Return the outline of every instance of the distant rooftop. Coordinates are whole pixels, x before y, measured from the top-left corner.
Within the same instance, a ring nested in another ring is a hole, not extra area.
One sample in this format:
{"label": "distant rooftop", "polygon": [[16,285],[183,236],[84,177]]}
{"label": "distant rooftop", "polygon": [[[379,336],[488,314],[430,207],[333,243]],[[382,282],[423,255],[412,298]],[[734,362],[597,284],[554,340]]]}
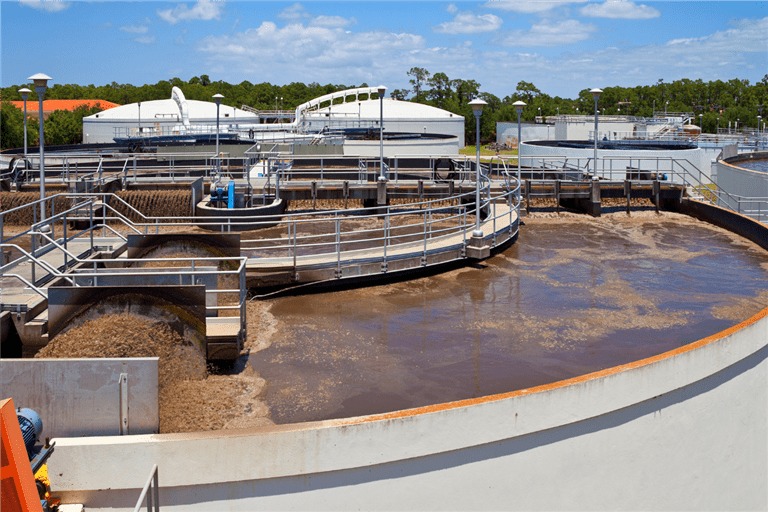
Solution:
{"label": "distant rooftop", "polygon": [[[52,112],[58,110],[72,111],[82,106],[93,107],[97,105],[104,110],[114,108],[121,105],[109,101],[97,99],[59,99],[55,100],[43,100],[43,111],[46,116]],[[31,94],[27,101],[27,114],[33,116],[37,117],[39,102]],[[17,108],[23,111],[24,105],[24,101],[12,101],[8,102]]]}

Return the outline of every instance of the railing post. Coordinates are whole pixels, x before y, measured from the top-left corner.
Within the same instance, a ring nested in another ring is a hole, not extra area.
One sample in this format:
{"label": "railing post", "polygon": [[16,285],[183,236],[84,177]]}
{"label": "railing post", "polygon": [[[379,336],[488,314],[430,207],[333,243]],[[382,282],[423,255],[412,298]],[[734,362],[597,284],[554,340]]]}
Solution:
{"label": "railing post", "polygon": [[31,253],[32,257],[31,266],[31,281],[33,285],[37,283],[35,277],[36,273],[35,264],[36,258],[35,254],[36,248],[36,236],[31,236]]}
{"label": "railing post", "polygon": [[337,263],[337,270],[336,275],[337,279],[341,279],[340,256],[341,251],[340,232],[340,222],[338,218],[338,212],[335,215],[335,227],[336,241]]}
{"label": "railing post", "polygon": [[388,243],[389,223],[389,209],[388,207],[385,216],[384,235],[383,239],[384,244],[383,251],[383,261],[381,267],[381,272],[384,273],[387,271],[387,247]]}
{"label": "railing post", "polygon": [[89,221],[90,247],[92,253],[93,251],[93,233],[94,227],[93,212],[94,202],[93,204],[93,199],[92,198],[90,202],[89,215],[90,223]]}
{"label": "railing post", "polygon": [[297,228],[295,220],[293,223],[293,260],[294,272],[296,272],[297,260]]}

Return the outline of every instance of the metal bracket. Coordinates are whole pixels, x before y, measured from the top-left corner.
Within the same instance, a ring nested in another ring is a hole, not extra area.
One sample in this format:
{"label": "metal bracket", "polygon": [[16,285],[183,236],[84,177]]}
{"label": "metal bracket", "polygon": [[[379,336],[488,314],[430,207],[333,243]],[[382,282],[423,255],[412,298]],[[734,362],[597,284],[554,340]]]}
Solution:
{"label": "metal bracket", "polygon": [[120,435],[128,435],[129,431],[128,414],[129,410],[128,397],[128,373],[121,373],[119,380],[120,429]]}

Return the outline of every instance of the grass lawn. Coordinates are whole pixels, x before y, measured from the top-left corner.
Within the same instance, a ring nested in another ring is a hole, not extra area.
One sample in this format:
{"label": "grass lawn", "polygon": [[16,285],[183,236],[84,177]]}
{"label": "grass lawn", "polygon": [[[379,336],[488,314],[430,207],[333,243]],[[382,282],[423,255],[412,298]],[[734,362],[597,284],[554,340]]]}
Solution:
{"label": "grass lawn", "polygon": [[[459,150],[460,155],[463,155],[472,157],[476,156],[476,145],[468,145],[464,148]],[[490,160],[482,157],[492,157],[498,155],[495,151],[490,150],[481,145],[480,153],[481,157],[481,160]],[[506,151],[499,151],[498,154],[499,156],[515,156],[519,153],[517,149]]]}

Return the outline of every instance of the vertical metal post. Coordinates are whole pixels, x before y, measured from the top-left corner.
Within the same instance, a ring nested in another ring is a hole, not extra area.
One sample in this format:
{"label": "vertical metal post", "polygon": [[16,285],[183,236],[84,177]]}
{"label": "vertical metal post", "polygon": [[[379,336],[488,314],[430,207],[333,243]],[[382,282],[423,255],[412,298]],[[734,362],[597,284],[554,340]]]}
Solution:
{"label": "vertical metal post", "polygon": [[594,89],[590,92],[592,92],[595,102],[594,114],[595,118],[594,139],[594,175],[597,176],[597,166],[598,158],[597,154],[598,136],[598,99],[602,91],[598,89]]}
{"label": "vertical metal post", "polygon": [[[293,225],[293,237],[292,241],[293,245],[293,261],[294,273],[296,272],[297,260],[297,230],[296,223],[294,220]],[[289,226],[289,231],[290,229],[290,224]],[[290,233],[289,236],[290,238]]]}
{"label": "vertical metal post", "polygon": [[[521,116],[523,109],[527,104],[519,100],[512,104],[516,107],[518,122],[518,144],[517,167],[517,176],[519,187],[522,185],[521,176],[521,157],[520,153],[521,147]],[[520,189],[518,188],[517,202],[520,203]]]}
{"label": "vertical metal post", "polygon": [[[44,125],[43,102],[43,95],[47,87],[43,86],[44,87],[36,87],[39,101],[39,161],[40,183],[40,198],[45,199],[45,175],[44,152]],[[41,223],[45,218],[45,203],[44,200],[41,204]]]}
{"label": "vertical metal post", "polygon": [[120,398],[120,416],[119,435],[129,435],[129,427],[128,416],[129,412],[128,395],[128,373],[121,373],[119,378]]}
{"label": "vertical metal post", "polygon": [[520,196],[521,173],[521,158],[520,154],[521,134],[521,118],[522,108],[517,110],[518,124],[518,144],[517,167],[518,191],[517,199],[519,204]]}
{"label": "vertical metal post", "polygon": [[340,256],[341,251],[340,232],[340,222],[338,218],[338,212],[335,215],[335,227],[336,241],[337,263],[337,273],[336,277],[341,279]]}
{"label": "vertical metal post", "polygon": [[26,161],[28,154],[27,128],[27,101],[28,95],[31,91],[26,88],[22,88],[19,92],[23,98],[24,106],[24,148],[25,168],[26,166]]}

